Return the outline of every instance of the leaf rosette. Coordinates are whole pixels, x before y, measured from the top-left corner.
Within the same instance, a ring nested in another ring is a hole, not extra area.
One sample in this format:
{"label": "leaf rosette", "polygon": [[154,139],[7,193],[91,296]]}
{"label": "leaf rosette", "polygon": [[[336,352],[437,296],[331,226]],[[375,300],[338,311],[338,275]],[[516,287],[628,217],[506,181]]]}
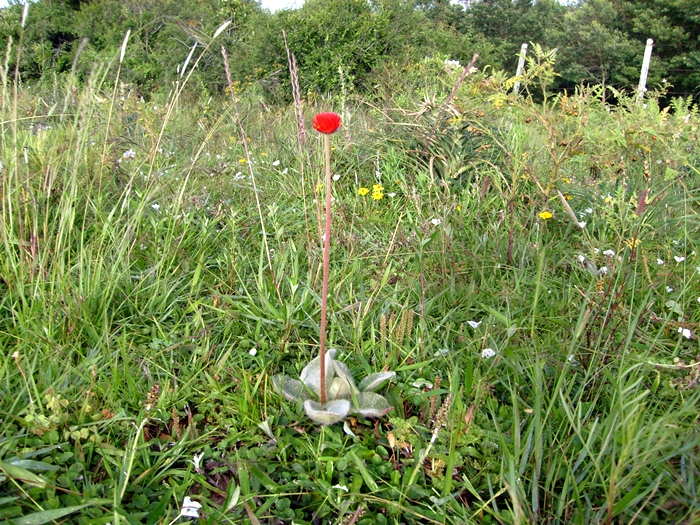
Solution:
{"label": "leaf rosette", "polygon": [[273,376],[273,386],[279,394],[291,401],[302,402],[307,416],[315,422],[324,425],[330,425],[343,420],[350,414],[356,414],[365,417],[382,417],[394,409],[386,399],[375,391],[396,377],[395,372],[379,372],[370,374],[357,385],[347,365],[335,359],[337,349],[330,349],[326,352],[325,363],[327,404],[320,403],[320,379],[321,373],[320,356],[313,359],[303,369],[298,380],[282,375]]}

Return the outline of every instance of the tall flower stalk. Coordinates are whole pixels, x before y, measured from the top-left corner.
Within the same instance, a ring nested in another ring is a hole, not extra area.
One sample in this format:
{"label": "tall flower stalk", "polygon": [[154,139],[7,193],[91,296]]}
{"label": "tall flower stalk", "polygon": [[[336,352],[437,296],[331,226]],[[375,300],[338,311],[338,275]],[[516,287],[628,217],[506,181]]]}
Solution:
{"label": "tall flower stalk", "polygon": [[330,165],[330,136],[340,128],[341,122],[340,116],[334,113],[320,113],[313,119],[313,127],[324,135],[325,157],[326,212],[325,223],[322,302],[320,329],[320,354],[306,365],[302,371],[299,380],[280,375],[273,376],[273,385],[279,394],[292,401],[302,402],[307,415],[312,420],[323,425],[330,425],[342,420],[351,413],[357,414],[363,417],[382,417],[394,409],[384,397],[376,393],[381,386],[395,378],[396,373],[386,371],[369,374],[359,385],[355,383],[349,368],[345,363],[336,360],[337,349],[326,350],[327,313],[331,226],[332,179]]}
{"label": "tall flower stalk", "polygon": [[331,205],[332,195],[331,191],[330,144],[330,135],[337,131],[341,124],[341,117],[335,113],[328,112],[317,114],[313,122],[313,127],[324,135],[325,157],[325,181],[326,191],[324,248],[323,271],[322,304],[320,330],[320,403],[325,406],[327,401],[326,396],[326,365],[325,358],[327,322],[327,312],[329,269],[331,224]]}

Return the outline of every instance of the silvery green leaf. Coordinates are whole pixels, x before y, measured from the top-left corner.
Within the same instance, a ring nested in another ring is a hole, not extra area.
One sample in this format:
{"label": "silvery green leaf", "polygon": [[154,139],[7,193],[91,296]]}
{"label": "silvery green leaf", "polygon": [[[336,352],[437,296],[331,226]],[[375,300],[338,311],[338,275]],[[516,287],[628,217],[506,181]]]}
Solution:
{"label": "silvery green leaf", "polygon": [[331,399],[349,398],[358,391],[349,368],[345,363],[339,361],[333,360],[333,365],[335,372],[337,375],[330,384],[328,391],[328,397]]}
{"label": "silvery green leaf", "polygon": [[[320,357],[316,357],[305,366],[300,375],[301,381],[313,392],[320,398]],[[325,365],[326,373],[326,384],[331,385],[334,375],[333,361],[337,351],[336,349],[329,349],[326,353]]]}
{"label": "silvery green leaf", "polygon": [[291,401],[304,401],[311,398],[311,396],[304,384],[297,380],[281,375],[275,375],[272,380],[276,392],[280,395]]}
{"label": "silvery green leaf", "polygon": [[382,417],[392,410],[393,408],[384,397],[373,392],[361,392],[356,396],[357,406],[353,408],[353,412],[366,417]]}
{"label": "silvery green leaf", "polygon": [[369,375],[363,380],[361,382],[359,386],[359,390],[363,392],[376,391],[387,382],[393,380],[396,376],[396,372],[383,372],[373,373]]}
{"label": "silvery green leaf", "polygon": [[343,399],[326,402],[325,406],[320,403],[310,400],[304,401],[304,408],[308,417],[317,423],[324,425],[330,425],[342,420],[349,414],[351,406],[350,401]]}

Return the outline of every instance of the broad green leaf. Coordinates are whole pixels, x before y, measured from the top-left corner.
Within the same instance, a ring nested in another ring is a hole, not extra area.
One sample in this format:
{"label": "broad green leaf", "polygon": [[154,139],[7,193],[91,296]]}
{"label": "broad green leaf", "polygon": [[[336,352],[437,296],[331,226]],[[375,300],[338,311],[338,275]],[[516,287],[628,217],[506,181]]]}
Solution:
{"label": "broad green leaf", "polygon": [[[305,366],[300,375],[301,382],[305,384],[305,385],[320,398],[320,357],[316,357]],[[337,349],[329,349],[326,353],[325,363],[326,375],[326,385],[330,385],[334,376],[334,372],[333,361],[337,353]]]}
{"label": "broad green leaf", "polygon": [[304,401],[312,398],[304,384],[297,380],[281,375],[277,375],[273,377],[273,385],[277,393],[282,396],[291,401]]}
{"label": "broad green leaf", "polygon": [[368,375],[364,380],[362,380],[359,386],[359,390],[363,392],[368,392],[375,391],[382,387],[386,382],[393,380],[396,376],[396,372],[379,372]]}
{"label": "broad green leaf", "polygon": [[345,363],[339,361],[333,360],[333,366],[337,376],[333,379],[328,388],[328,397],[331,399],[349,398],[358,391],[349,368]]}
{"label": "broad green leaf", "polygon": [[324,425],[330,425],[342,420],[349,414],[351,406],[350,401],[343,399],[328,402],[325,406],[312,400],[307,400],[304,404],[304,408],[308,417],[317,423]]}
{"label": "broad green leaf", "polygon": [[393,408],[384,397],[373,392],[362,392],[357,395],[357,406],[353,407],[353,412],[366,417],[382,417],[392,410]]}

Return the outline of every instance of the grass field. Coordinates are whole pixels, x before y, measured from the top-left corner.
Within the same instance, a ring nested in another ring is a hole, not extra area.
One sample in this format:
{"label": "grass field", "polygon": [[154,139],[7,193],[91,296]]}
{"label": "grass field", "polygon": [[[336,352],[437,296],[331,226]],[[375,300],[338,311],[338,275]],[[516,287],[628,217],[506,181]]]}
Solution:
{"label": "grass field", "polygon": [[[145,100],[119,82],[113,90],[103,81],[119,64],[99,66],[84,85],[67,76],[38,86],[16,85],[6,69],[3,75],[0,270],[0,523],[171,524],[198,513],[201,523],[388,524],[700,523],[699,331],[700,319],[700,163],[697,109],[680,100],[661,110],[653,94],[642,103],[624,94],[593,88],[566,95],[537,95],[549,66],[532,67],[521,96],[511,95],[512,78],[489,71],[471,74],[462,82],[437,59],[401,72],[402,84],[371,98],[304,99],[305,144],[292,107],[267,107],[253,87],[239,96],[202,100],[184,78],[170,93]],[[312,423],[301,408],[275,394],[271,378],[280,372],[295,378],[318,351],[321,298],[324,167],[322,137],[309,126],[315,112],[340,112],[344,125],[332,138],[333,192],[328,341],[358,379],[383,369],[396,372],[396,381],[380,390],[394,409],[379,421],[355,417],[325,428]]]}

